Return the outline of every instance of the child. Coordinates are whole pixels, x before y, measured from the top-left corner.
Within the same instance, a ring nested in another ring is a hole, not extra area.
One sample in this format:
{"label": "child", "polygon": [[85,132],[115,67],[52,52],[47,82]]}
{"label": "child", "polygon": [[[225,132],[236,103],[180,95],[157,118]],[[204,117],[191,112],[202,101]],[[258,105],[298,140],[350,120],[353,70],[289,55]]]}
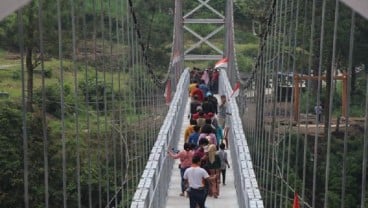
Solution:
{"label": "child", "polygon": [[221,166],[220,170],[221,168],[222,179],[223,185],[226,185],[225,181],[226,175],[226,165],[229,169],[230,168],[229,161],[228,163],[227,156],[227,152],[224,151],[225,147],[225,145],[226,144],[222,143],[220,145],[220,150],[217,151],[217,153],[221,161]]}

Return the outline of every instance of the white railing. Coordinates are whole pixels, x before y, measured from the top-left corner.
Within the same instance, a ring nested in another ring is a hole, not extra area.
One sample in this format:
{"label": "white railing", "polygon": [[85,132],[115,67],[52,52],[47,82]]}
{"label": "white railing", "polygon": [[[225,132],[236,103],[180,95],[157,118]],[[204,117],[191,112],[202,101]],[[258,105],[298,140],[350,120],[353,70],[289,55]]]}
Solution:
{"label": "white railing", "polygon": [[[236,181],[235,185],[239,207],[246,208],[264,208],[263,202],[258,185],[253,167],[252,162],[243,128],[242,122],[240,117],[238,105],[236,102],[235,98],[230,98],[228,105],[228,109],[231,114],[230,119],[228,119],[229,124],[230,128],[229,133],[229,140],[231,151],[230,150],[233,163],[232,166],[234,173],[234,181]],[[220,94],[224,94],[229,98],[232,92],[232,88],[229,82],[226,72],[223,69],[221,72],[219,84]]]}
{"label": "white railing", "polygon": [[174,161],[168,157],[166,157],[168,148],[177,146],[178,140],[180,137],[182,122],[188,97],[189,75],[188,68],[182,74],[176,88],[175,94],[171,102],[167,115],[161,128],[157,139],[154,146],[151,151],[148,162],[142,175],[136,191],[133,197],[131,208],[161,208],[165,206],[171,173]]}
{"label": "white railing", "polygon": [[[167,157],[167,149],[170,147],[175,147],[180,137],[182,121],[183,116],[188,97],[187,93],[187,89],[189,82],[189,71],[185,70],[179,81],[175,95],[171,103],[168,113],[162,126],[159,135],[151,153],[145,169],[133,198],[131,208],[163,208],[167,199],[167,194],[173,165],[173,161]],[[239,207],[244,208],[262,208],[264,207],[261,195],[258,186],[250,155],[239,112],[238,106],[234,98],[229,100],[229,110],[231,114],[229,121],[231,127],[229,133],[229,139],[233,161],[232,167],[234,172],[235,185]],[[220,83],[220,94],[230,95],[232,91],[229,81],[225,72],[221,70]]]}

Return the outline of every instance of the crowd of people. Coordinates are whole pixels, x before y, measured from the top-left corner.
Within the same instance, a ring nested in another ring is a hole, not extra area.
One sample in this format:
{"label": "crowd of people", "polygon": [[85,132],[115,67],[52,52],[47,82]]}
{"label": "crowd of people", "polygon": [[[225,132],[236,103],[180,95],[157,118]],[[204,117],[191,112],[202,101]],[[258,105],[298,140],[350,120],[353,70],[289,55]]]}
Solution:
{"label": "crowd of people", "polygon": [[180,196],[188,195],[190,203],[190,208],[204,208],[205,201],[208,196],[218,198],[220,194],[220,184],[226,185],[226,168],[230,168],[225,149],[229,149],[228,138],[229,127],[226,122],[227,118],[230,114],[227,108],[227,100],[226,95],[221,95],[221,100],[219,104],[214,94],[218,94],[218,83],[220,74],[218,70],[207,69],[203,71],[195,68],[191,72],[191,82],[189,86],[188,91],[190,98],[189,126],[185,129],[184,136],[184,145],[183,150],[176,152],[169,150],[168,153],[172,158],[180,160],[181,188]]}

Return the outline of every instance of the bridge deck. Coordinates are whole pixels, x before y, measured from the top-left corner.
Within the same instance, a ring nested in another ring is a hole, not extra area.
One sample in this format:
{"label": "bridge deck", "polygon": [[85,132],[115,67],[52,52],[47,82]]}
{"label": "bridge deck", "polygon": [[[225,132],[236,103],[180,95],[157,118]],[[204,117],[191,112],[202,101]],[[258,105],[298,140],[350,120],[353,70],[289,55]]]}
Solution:
{"label": "bridge deck", "polygon": [[[226,178],[226,184],[224,187],[221,183],[220,188],[220,196],[216,199],[212,197],[208,197],[206,201],[206,207],[211,208],[221,208],[228,207],[235,208],[239,207],[236,197],[236,191],[234,185],[234,173],[232,168],[227,169]],[[180,177],[180,172],[178,168],[179,160],[176,160],[173,166],[172,176],[171,174],[169,189],[168,192],[168,198],[166,206],[168,208],[189,208],[189,198],[178,196],[181,192],[180,183],[181,178]],[[189,125],[189,120],[187,116],[189,112],[189,106],[190,100],[188,100],[185,111],[183,121],[182,129],[180,139],[176,148],[181,150],[183,146],[184,142],[183,138],[185,128]],[[230,167],[232,167],[232,162],[231,157],[230,150],[225,150],[228,152],[228,156]]]}

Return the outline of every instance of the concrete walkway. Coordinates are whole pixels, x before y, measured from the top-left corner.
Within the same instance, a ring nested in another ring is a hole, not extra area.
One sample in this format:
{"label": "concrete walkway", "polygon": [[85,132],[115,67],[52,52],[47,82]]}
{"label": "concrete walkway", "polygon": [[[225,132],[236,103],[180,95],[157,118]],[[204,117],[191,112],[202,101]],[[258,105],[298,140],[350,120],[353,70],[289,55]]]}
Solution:
{"label": "concrete walkway", "polygon": [[[226,177],[226,185],[224,186],[220,183],[220,196],[216,199],[212,197],[208,197],[206,201],[206,208],[239,208],[236,196],[236,191],[234,185],[234,174],[232,168],[227,170]],[[178,168],[179,160],[176,160],[174,164],[168,192],[168,198],[166,206],[168,208],[189,208],[189,198],[180,196],[178,195],[181,193],[180,182],[181,181],[180,172]],[[187,104],[183,120],[183,124],[180,139],[178,145],[175,149],[181,150],[183,149],[184,139],[184,132],[185,128],[189,125],[189,120],[187,116],[189,112],[189,108],[190,98]],[[231,168],[232,164],[231,156],[229,150],[226,150],[227,152],[229,162]]]}

